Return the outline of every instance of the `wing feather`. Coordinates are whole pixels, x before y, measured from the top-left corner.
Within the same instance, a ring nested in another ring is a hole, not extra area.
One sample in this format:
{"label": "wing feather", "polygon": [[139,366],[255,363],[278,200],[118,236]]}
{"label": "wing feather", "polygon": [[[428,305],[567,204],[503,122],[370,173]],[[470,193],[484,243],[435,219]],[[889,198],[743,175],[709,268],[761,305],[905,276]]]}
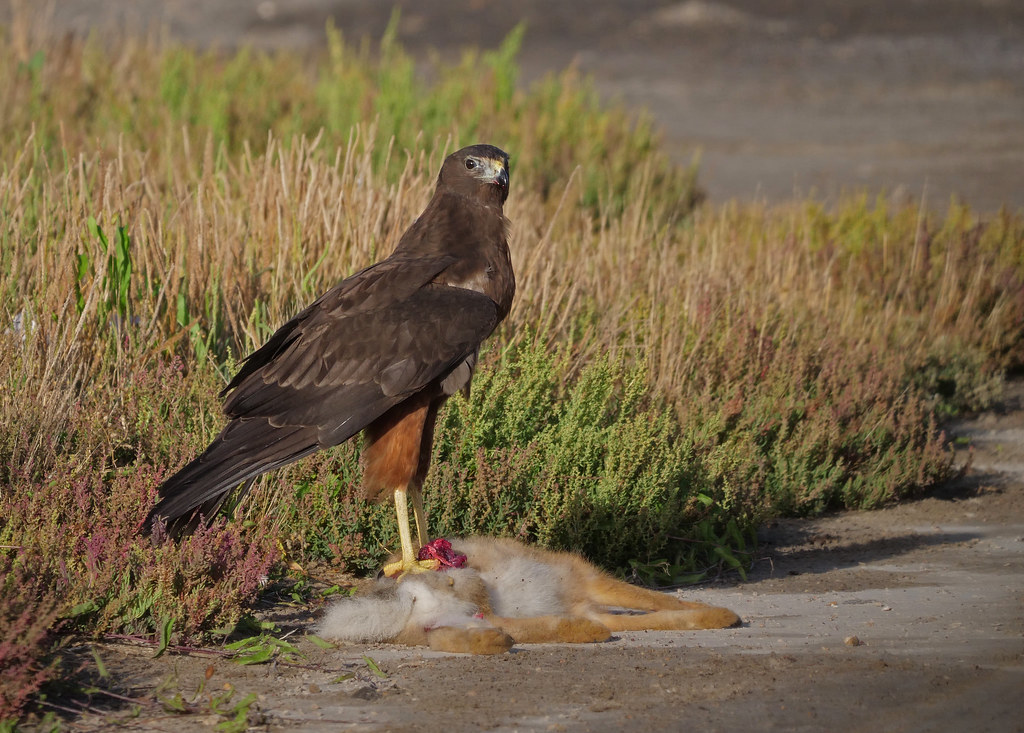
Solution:
{"label": "wing feather", "polygon": [[337,428],[344,422],[357,432],[397,402],[451,373],[477,351],[481,342],[492,332],[498,321],[498,308],[488,297],[474,291],[430,284],[401,301],[358,318],[344,313],[331,313],[331,327],[315,337],[307,337],[300,327],[294,340],[272,360],[235,386],[224,407],[229,417],[266,417],[274,425],[309,425],[344,440]]}

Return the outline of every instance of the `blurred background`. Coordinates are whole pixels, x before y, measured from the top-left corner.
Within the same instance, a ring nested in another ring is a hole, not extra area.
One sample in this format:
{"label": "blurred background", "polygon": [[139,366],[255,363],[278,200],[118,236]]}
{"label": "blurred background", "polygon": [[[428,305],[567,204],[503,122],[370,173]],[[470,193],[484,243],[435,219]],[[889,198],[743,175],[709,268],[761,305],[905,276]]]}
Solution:
{"label": "blurred background", "polygon": [[571,65],[590,76],[601,95],[653,116],[664,135],[666,152],[683,164],[699,159],[699,181],[711,201],[735,200],[774,203],[809,196],[830,203],[843,193],[862,192],[944,209],[953,196],[982,212],[1024,207],[1024,3],[1014,0],[695,0],[676,2],[661,0],[417,0],[393,3],[364,0],[51,0],[46,10],[54,32],[162,29],[173,38],[206,47],[313,48],[325,45],[325,25],[331,20],[347,39],[380,39],[396,7],[400,11],[397,40],[418,59],[456,59],[464,46],[495,47],[521,21],[527,26],[520,59],[524,85]]}

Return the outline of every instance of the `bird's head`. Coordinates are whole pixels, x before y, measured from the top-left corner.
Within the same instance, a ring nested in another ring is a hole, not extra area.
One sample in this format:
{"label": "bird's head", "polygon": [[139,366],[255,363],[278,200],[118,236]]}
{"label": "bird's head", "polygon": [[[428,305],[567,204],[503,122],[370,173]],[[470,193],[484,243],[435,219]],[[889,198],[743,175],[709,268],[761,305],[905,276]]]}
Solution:
{"label": "bird's head", "polygon": [[484,144],[477,144],[459,150],[447,157],[442,166],[438,181],[439,185],[443,185],[465,195],[481,198],[487,201],[497,199],[502,205],[507,198],[509,187],[509,155],[495,146]]}

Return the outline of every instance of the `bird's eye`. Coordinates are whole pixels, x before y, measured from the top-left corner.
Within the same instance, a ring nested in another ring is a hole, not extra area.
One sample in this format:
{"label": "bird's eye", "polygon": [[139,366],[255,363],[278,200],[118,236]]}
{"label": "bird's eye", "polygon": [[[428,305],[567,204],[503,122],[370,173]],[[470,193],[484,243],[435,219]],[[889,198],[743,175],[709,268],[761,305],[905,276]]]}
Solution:
{"label": "bird's eye", "polygon": [[465,163],[466,168],[470,170],[474,169],[477,165],[477,162],[473,159],[467,159]]}

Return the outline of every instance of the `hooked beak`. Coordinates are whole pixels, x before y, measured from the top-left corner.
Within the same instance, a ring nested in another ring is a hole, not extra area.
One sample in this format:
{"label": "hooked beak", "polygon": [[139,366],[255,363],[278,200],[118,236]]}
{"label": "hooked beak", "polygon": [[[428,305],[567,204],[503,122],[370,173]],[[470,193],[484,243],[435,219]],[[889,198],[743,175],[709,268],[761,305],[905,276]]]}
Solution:
{"label": "hooked beak", "polygon": [[502,191],[507,192],[509,187],[509,176],[508,172],[504,166],[503,166],[498,169],[493,182],[500,187]]}

